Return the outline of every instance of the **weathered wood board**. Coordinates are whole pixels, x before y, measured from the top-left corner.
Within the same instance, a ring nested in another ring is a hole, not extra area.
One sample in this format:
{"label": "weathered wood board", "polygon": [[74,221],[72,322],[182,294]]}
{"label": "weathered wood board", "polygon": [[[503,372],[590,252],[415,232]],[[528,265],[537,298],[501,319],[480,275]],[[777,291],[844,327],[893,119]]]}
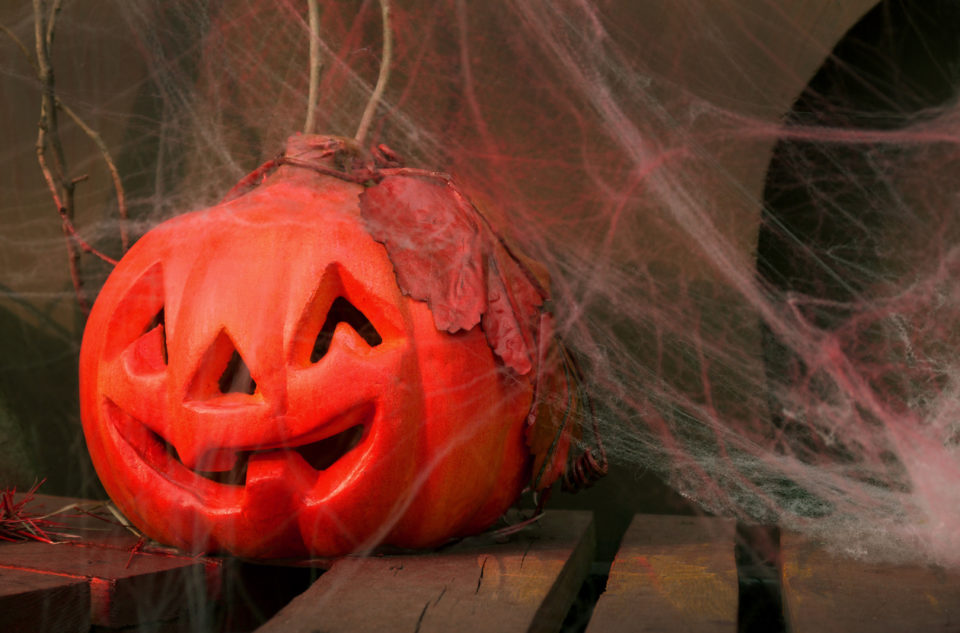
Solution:
{"label": "weathered wood board", "polygon": [[129,551],[93,546],[81,546],[72,544],[50,545],[43,543],[24,543],[0,546],[0,569],[39,573],[84,580],[89,583],[90,617],[92,623],[111,627],[174,619],[197,594],[206,595],[206,571],[203,563],[185,557],[144,554],[131,555]]}
{"label": "weathered wood board", "polygon": [[35,573],[9,569],[0,569],[0,631],[22,633],[47,633],[51,632],[74,633],[84,633],[90,628],[90,589],[88,583],[83,579]]}
{"label": "weathered wood board", "polygon": [[261,628],[257,633],[338,632],[356,633],[389,631],[432,632],[536,632],[557,631],[586,575],[594,555],[594,528],[590,512],[550,511],[536,524],[504,543],[494,543],[488,536],[470,539],[436,553],[397,556],[349,557],[338,561],[306,591]]}
{"label": "weathered wood board", "polygon": [[[52,545],[38,542],[0,543],[0,578],[32,577],[39,587],[49,582],[66,583],[59,591],[71,591],[64,607],[75,608],[75,600],[84,599],[88,624],[116,627],[173,620],[199,602],[212,601],[219,590],[221,563],[214,559],[198,559],[164,549],[154,549],[133,553],[138,538],[120,526],[89,516],[72,516],[65,514],[50,518],[62,523],[55,531],[80,537],[74,540]],[[38,495],[30,506],[31,516],[53,511],[75,502],[91,503],[74,499]],[[0,603],[0,620],[14,616],[15,600],[11,597],[9,601]]]}
{"label": "weathered wood board", "polygon": [[611,568],[605,591],[598,601],[587,629],[588,633],[614,633],[622,631],[735,632],[737,628],[738,602],[738,580],[735,556],[735,522],[730,519],[651,515],[637,515],[624,536]]}
{"label": "weathered wood board", "polygon": [[960,572],[925,566],[867,563],[829,552],[813,539],[785,531],[781,536],[782,579],[781,584],[785,619],[789,631],[796,633],[883,633],[960,631]]}

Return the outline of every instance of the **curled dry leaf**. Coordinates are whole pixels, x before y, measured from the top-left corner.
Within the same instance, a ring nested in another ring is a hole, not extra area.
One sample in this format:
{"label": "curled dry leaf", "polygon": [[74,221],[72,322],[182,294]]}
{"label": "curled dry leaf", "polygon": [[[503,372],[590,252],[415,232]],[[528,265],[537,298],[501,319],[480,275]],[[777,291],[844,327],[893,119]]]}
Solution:
{"label": "curled dry leaf", "polygon": [[470,329],[481,322],[489,344],[498,358],[520,375],[530,374],[537,358],[540,314],[548,295],[532,271],[514,256],[472,203],[451,183],[439,178],[415,175],[388,175],[360,196],[360,208],[369,233],[385,246],[396,271],[399,286],[404,293],[429,305],[438,329],[453,332]]}

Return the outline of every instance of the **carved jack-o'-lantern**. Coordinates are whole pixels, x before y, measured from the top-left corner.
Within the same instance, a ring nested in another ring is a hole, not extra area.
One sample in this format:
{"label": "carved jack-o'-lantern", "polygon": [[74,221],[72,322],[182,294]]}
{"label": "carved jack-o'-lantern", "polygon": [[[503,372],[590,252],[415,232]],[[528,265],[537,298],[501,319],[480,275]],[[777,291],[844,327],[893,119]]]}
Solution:
{"label": "carved jack-o'-lantern", "polygon": [[[314,160],[298,159],[288,146],[286,162],[269,174],[257,171],[243,194],[210,209],[181,216],[150,230],[121,260],[103,288],[88,321],[81,354],[81,406],[88,447],[102,483],[121,510],[150,537],[194,551],[224,550],[249,557],[327,556],[367,549],[380,543],[420,548],[484,529],[507,509],[531,476],[528,420],[535,397],[535,372],[506,366],[490,339],[491,325],[440,329],[430,303],[397,286],[400,273],[359,208],[364,186],[335,172],[330,148],[344,143],[321,137],[299,137],[290,141]],[[551,448],[549,465],[541,455],[537,467],[552,481],[562,468],[569,436]],[[377,193],[389,207],[391,188]]]}

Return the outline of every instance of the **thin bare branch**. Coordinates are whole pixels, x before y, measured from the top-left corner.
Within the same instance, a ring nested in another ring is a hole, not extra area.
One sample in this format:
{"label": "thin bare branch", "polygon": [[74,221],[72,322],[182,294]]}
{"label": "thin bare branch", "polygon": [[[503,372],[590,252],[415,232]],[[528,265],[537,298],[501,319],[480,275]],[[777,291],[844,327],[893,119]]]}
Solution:
{"label": "thin bare branch", "polygon": [[308,104],[306,119],[304,127],[304,134],[313,134],[315,129],[315,112],[318,95],[319,79],[321,66],[320,55],[319,12],[318,0],[308,0],[309,26],[310,37],[309,50],[309,81]]}
{"label": "thin bare branch", "polygon": [[380,68],[377,82],[366,107],[355,135],[355,139],[359,145],[363,144],[384,91],[389,77],[392,60],[392,38],[390,0],[380,0],[382,18],[383,42],[383,49]]}
{"label": "thin bare branch", "polygon": [[45,42],[48,52],[52,49],[56,21],[62,8],[62,0],[54,0],[49,12],[46,28]]}
{"label": "thin bare branch", "polygon": [[120,220],[120,233],[123,252],[129,250],[129,237],[126,224],[128,219],[124,190],[119,172],[107,146],[100,135],[88,125],[70,108],[57,99],[55,104],[66,113],[94,143],[98,148],[110,172],[116,193]]}
{"label": "thin bare branch", "polygon": [[[38,162],[58,212],[66,239],[70,275],[78,304],[84,314],[89,314],[89,305],[84,295],[82,277],[80,273],[80,254],[77,247],[83,248],[86,243],[78,237],[72,223],[74,183],[67,179],[65,154],[60,140],[55,101],[54,76],[49,56],[54,33],[53,28],[56,16],[60,9],[61,1],[55,0],[49,13],[49,20],[44,19],[44,10],[46,3],[42,0],[32,0],[34,23],[37,70],[42,92],[41,99],[41,110],[36,147]],[[48,146],[53,152],[54,170],[50,169],[46,157]]]}
{"label": "thin bare branch", "polygon": [[[62,223],[62,229],[66,238],[66,245],[68,257],[69,271],[72,284],[74,288],[77,303],[84,315],[88,315],[90,311],[90,307],[83,290],[83,280],[80,274],[80,255],[74,241],[75,232],[71,233],[72,229],[72,224]],[[61,218],[65,217],[65,214],[61,214]]]}
{"label": "thin bare branch", "polygon": [[32,5],[34,16],[35,46],[37,50],[38,61],[41,56],[45,58],[46,56],[41,54],[41,47],[43,47],[46,40],[44,34],[44,26],[45,22],[43,14],[43,9],[45,4],[44,0],[32,0]]}
{"label": "thin bare branch", "polygon": [[20,49],[24,57],[31,66],[35,73],[39,75],[39,70],[35,60],[24,43],[4,24],[0,23],[0,31],[4,32]]}
{"label": "thin bare branch", "polygon": [[46,129],[42,122],[41,122],[36,143],[36,150],[38,162],[42,173],[49,189],[55,205],[59,209],[63,208],[63,203],[57,185],[51,172],[47,164],[45,156],[46,140]]}
{"label": "thin bare branch", "polygon": [[116,266],[118,261],[106,255],[93,247],[82,238],[76,230],[71,220],[67,216],[65,208],[61,207],[60,212],[63,224],[64,230],[77,244],[84,251],[97,257],[107,263]]}
{"label": "thin bare branch", "polygon": [[[43,11],[45,4],[42,0],[33,0],[35,27],[35,36],[36,58],[38,69],[38,78],[41,84],[41,118],[40,122],[41,132],[48,132],[50,136],[50,146],[53,151],[54,166],[57,183],[65,188],[68,186],[66,182],[64,165],[65,161],[62,145],[59,140],[56,109],[54,103],[54,75],[50,60],[50,45],[52,41],[52,34],[46,26]],[[48,139],[45,134],[41,133],[38,138],[38,151],[46,153]],[[59,6],[59,1],[54,6]]]}

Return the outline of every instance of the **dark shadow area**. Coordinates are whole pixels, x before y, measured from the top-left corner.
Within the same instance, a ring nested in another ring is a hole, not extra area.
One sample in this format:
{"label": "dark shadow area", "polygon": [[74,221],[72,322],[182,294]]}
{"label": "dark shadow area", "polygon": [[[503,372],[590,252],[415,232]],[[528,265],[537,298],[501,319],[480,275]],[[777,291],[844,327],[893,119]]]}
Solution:
{"label": "dark shadow area", "polygon": [[[794,104],[785,122],[787,134],[775,147],[765,185],[763,214],[757,249],[757,272],[785,306],[790,305],[798,318],[820,333],[836,333],[843,352],[862,372],[879,399],[892,410],[913,406],[919,384],[935,385],[942,378],[929,373],[904,376],[901,367],[913,371],[913,354],[924,342],[915,338],[910,316],[878,308],[936,265],[936,248],[943,252],[960,238],[952,198],[955,182],[944,190],[929,176],[941,168],[951,142],[936,137],[956,100],[960,66],[960,4],[943,0],[887,0],[880,3],[846,34]],[[832,434],[801,414],[787,411],[774,394],[806,389],[797,399],[828,400],[835,386],[815,368],[807,367],[787,344],[767,329],[763,331],[763,348],[774,426],[778,431],[782,450],[806,462],[848,464],[858,459],[858,448],[822,439]],[[894,474],[882,485],[899,485]],[[924,319],[922,306],[917,308],[916,321]]]}
{"label": "dark shadow area", "polygon": [[737,524],[735,555],[737,567],[739,591],[738,616],[738,633],[784,633],[786,629],[781,591],[779,545],[779,529],[773,526]]}
{"label": "dark shadow area", "polygon": [[5,444],[20,446],[23,465],[12,481],[3,481],[3,485],[18,484],[22,488],[36,479],[46,479],[40,492],[72,496],[103,496],[85,448],[79,415],[78,394],[78,361],[79,343],[66,330],[54,323],[45,321],[41,313],[28,320],[6,305],[0,304],[0,407],[6,411],[3,432]]}
{"label": "dark shadow area", "polygon": [[595,607],[599,599],[605,590],[611,565],[602,563],[594,563],[589,573],[577,594],[561,626],[561,633],[581,633],[587,629]]}
{"label": "dark shadow area", "polygon": [[[837,301],[853,300],[880,275],[906,219],[889,186],[890,171],[884,170],[898,158],[896,146],[865,142],[850,142],[838,133],[843,130],[896,130],[917,122],[955,100],[960,70],[960,3],[941,0],[888,0],[877,5],[840,41],[794,105],[786,120],[788,126],[823,129],[823,136],[809,140],[782,140],[777,144],[768,172],[764,198],[765,211],[759,237],[757,268],[762,277],[779,288]],[[825,313],[819,317],[825,325],[832,321]]]}

